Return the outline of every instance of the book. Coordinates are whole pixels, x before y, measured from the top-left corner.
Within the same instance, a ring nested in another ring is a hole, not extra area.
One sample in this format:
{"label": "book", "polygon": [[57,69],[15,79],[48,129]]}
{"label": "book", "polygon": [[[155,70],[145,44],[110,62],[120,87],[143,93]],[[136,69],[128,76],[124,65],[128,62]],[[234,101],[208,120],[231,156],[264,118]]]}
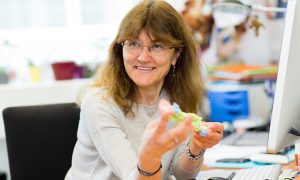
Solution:
{"label": "book", "polygon": [[214,81],[233,81],[241,83],[264,82],[262,81],[269,80],[276,80],[277,76],[278,67],[273,65],[260,66],[246,65],[230,65],[228,66],[220,66],[213,68],[213,69],[210,74],[209,79],[209,80]]}

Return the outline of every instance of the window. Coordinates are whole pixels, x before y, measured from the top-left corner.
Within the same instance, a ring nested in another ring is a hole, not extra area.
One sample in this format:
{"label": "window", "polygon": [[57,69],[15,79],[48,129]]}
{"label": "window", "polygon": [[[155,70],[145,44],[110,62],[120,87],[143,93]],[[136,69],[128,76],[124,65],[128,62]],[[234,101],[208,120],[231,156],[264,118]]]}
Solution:
{"label": "window", "polygon": [[96,64],[105,61],[107,57],[107,50],[117,31],[118,25],[123,17],[139,0],[0,0],[0,68],[11,69],[16,73],[16,81],[22,81],[28,72],[28,64],[32,63],[35,65],[44,67],[51,70],[49,67],[52,62],[61,61],[74,61],[79,64]]}
{"label": "window", "polygon": [[10,30],[23,28],[42,27],[55,27],[64,26],[66,23],[65,4],[63,0],[0,0],[0,29],[5,30]]}

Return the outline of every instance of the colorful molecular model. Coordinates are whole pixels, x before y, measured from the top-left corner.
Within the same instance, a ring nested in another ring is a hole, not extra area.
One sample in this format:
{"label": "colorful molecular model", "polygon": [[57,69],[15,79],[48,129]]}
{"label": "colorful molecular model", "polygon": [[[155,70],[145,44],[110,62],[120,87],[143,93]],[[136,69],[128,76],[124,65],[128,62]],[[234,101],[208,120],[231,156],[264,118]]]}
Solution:
{"label": "colorful molecular model", "polygon": [[181,123],[186,116],[189,115],[192,117],[192,124],[196,132],[199,132],[200,136],[205,137],[206,135],[207,137],[208,131],[206,126],[203,126],[202,122],[203,118],[193,113],[186,113],[182,111],[177,103],[173,103],[172,106],[174,113],[170,118],[169,120],[172,122],[175,122],[177,124]]}

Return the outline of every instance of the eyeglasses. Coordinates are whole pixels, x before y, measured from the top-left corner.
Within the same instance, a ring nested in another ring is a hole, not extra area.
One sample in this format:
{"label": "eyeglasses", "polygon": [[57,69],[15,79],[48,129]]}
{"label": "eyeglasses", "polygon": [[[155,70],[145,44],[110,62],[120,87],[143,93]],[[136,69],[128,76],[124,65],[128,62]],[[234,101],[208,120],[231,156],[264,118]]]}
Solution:
{"label": "eyeglasses", "polygon": [[128,53],[135,55],[137,55],[141,53],[144,47],[147,47],[149,51],[152,55],[159,56],[164,55],[167,51],[168,50],[173,48],[175,47],[166,47],[160,43],[154,43],[149,46],[146,46],[142,44],[137,41],[127,41],[123,43],[122,44],[122,45]]}

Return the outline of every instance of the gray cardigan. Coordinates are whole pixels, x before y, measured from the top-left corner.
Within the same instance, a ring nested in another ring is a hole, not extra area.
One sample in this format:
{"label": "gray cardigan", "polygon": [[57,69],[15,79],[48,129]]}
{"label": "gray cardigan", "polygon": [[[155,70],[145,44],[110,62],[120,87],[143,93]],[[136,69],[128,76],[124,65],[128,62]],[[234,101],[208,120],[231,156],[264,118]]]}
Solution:
{"label": "gray cardigan", "polygon": [[[80,119],[77,136],[78,139],[74,148],[72,159],[72,165],[65,178],[67,180],[115,180],[124,179],[128,180],[135,179],[137,172],[137,155],[142,135],[148,123],[160,116],[158,109],[150,118],[147,114],[145,109],[136,103],[133,108],[136,117],[132,118],[126,117],[124,113],[114,101],[108,96],[106,89],[95,88],[91,88],[85,95],[82,101]],[[162,175],[163,179],[168,179],[172,174],[178,179],[191,179],[197,176],[200,166],[194,172],[187,172],[182,169],[179,160],[180,154],[184,153],[185,143],[183,143],[167,153],[162,157]],[[166,93],[162,93],[161,98],[169,99]],[[168,129],[175,124],[169,123]]]}

